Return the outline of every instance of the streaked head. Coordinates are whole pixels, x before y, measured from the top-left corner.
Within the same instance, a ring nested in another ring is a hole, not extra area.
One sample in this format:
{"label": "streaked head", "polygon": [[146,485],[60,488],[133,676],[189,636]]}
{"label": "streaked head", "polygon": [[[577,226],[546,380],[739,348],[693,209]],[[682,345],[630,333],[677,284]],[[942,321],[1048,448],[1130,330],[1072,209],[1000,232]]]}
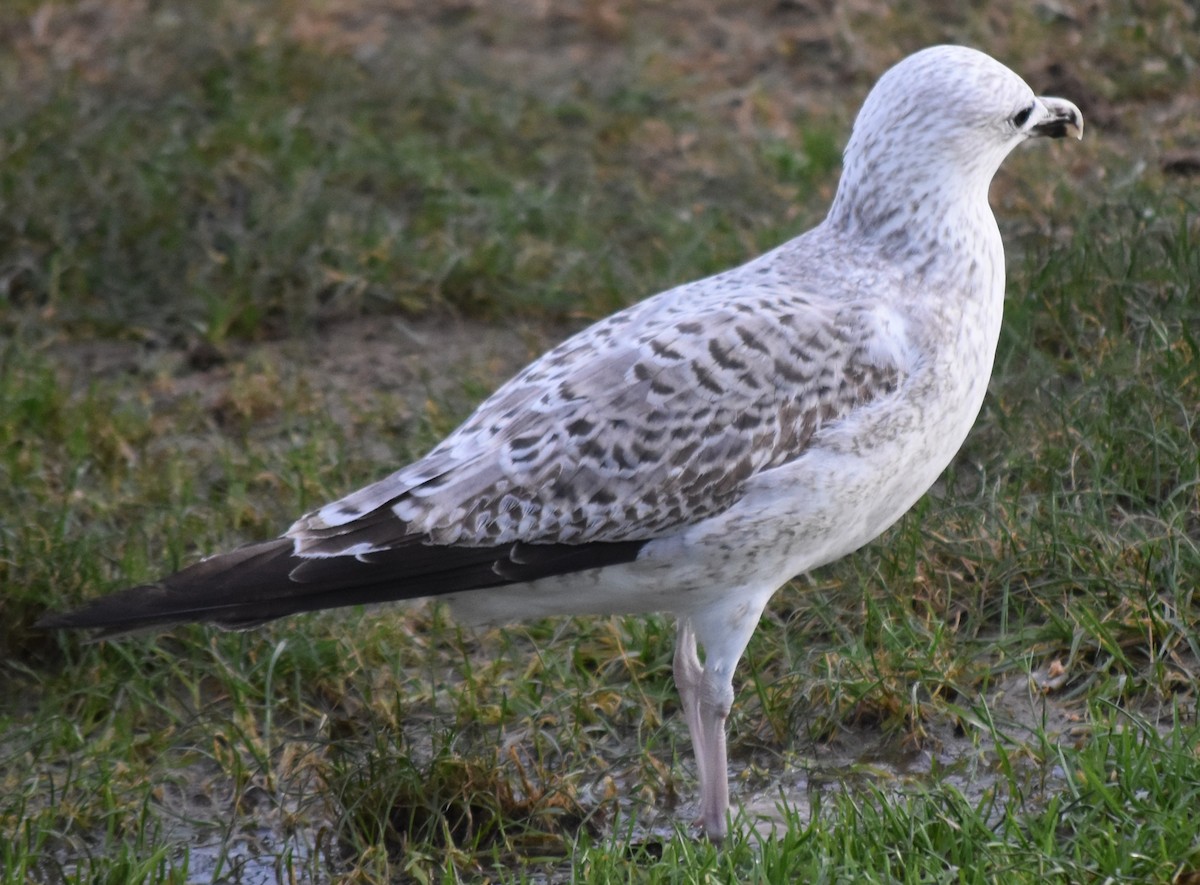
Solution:
{"label": "streaked head", "polygon": [[1032,137],[1082,137],[1083,121],[1080,110],[1066,99],[1037,96],[1018,75],[982,52],[961,46],[934,46],[907,57],[885,73],[870,92],[856,120],[846,151],[843,178],[835,205],[851,199],[868,200],[879,191],[912,191],[912,197],[952,191],[957,200],[965,191],[985,199],[987,187],[1003,159],[1018,144]]}

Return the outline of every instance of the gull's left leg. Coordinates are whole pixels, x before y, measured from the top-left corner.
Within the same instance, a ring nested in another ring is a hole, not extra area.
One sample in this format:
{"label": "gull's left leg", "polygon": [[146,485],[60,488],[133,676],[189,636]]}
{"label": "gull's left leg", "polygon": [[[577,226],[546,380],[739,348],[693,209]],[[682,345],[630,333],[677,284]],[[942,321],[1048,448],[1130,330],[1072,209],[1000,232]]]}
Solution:
{"label": "gull's left leg", "polygon": [[732,670],[722,673],[706,665],[702,674],[698,695],[697,713],[699,740],[696,748],[698,767],[701,772],[701,803],[700,824],[706,835],[714,841],[720,841],[726,836],[726,816],[729,806],[729,776],[728,772],[726,724],[734,695],[732,684]]}
{"label": "gull's left leg", "polygon": [[705,653],[705,660],[695,692],[694,714],[685,709],[693,738],[701,782],[701,806],[700,823],[706,835],[714,841],[721,841],[727,833],[726,821],[729,799],[726,724],[734,696],[732,681],[734,671],[756,626],[770,594],[756,598],[749,593],[735,604],[726,604],[693,616],[692,623]]}

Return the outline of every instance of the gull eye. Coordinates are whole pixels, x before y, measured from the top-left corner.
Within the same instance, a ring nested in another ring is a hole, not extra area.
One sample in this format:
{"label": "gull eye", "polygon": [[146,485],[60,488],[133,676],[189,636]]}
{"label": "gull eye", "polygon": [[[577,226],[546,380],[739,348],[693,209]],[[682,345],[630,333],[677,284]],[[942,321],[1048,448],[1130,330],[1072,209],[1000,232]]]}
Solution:
{"label": "gull eye", "polygon": [[1031,116],[1035,106],[1032,104],[1013,115],[1012,123],[1018,128],[1022,128]]}

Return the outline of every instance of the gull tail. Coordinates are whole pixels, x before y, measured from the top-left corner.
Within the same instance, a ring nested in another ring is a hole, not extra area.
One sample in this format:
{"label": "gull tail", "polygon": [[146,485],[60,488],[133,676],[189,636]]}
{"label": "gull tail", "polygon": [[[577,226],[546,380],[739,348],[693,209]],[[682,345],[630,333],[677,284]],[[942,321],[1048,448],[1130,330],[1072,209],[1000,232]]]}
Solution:
{"label": "gull tail", "polygon": [[93,600],[74,611],[44,615],[34,626],[43,629],[97,629],[102,637],[177,623],[208,622],[229,629],[245,629],[291,614],[347,606],[378,603],[501,587],[635,560],[644,541],[579,544],[511,544],[500,547],[435,546],[415,542],[368,553],[317,557],[296,556],[292,539],[280,538],[209,557],[154,583],[130,588]]}

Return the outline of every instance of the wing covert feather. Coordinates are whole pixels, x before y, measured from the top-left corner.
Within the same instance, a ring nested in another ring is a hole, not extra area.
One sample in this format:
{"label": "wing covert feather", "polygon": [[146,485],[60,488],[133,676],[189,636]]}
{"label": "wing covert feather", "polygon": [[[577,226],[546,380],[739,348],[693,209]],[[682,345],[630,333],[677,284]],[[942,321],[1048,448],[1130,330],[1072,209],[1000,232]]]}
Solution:
{"label": "wing covert feather", "polygon": [[904,337],[870,306],[822,303],[801,295],[768,292],[699,310],[692,304],[685,318],[660,309],[643,318],[638,305],[588,329],[548,352],[488,398],[465,423],[419,462],[299,520],[289,532],[302,556],[365,553],[420,538],[427,543],[485,546],[517,542],[574,544],[648,539],[729,508],[749,477],[800,457],[821,427],[897,390],[906,374]]}

